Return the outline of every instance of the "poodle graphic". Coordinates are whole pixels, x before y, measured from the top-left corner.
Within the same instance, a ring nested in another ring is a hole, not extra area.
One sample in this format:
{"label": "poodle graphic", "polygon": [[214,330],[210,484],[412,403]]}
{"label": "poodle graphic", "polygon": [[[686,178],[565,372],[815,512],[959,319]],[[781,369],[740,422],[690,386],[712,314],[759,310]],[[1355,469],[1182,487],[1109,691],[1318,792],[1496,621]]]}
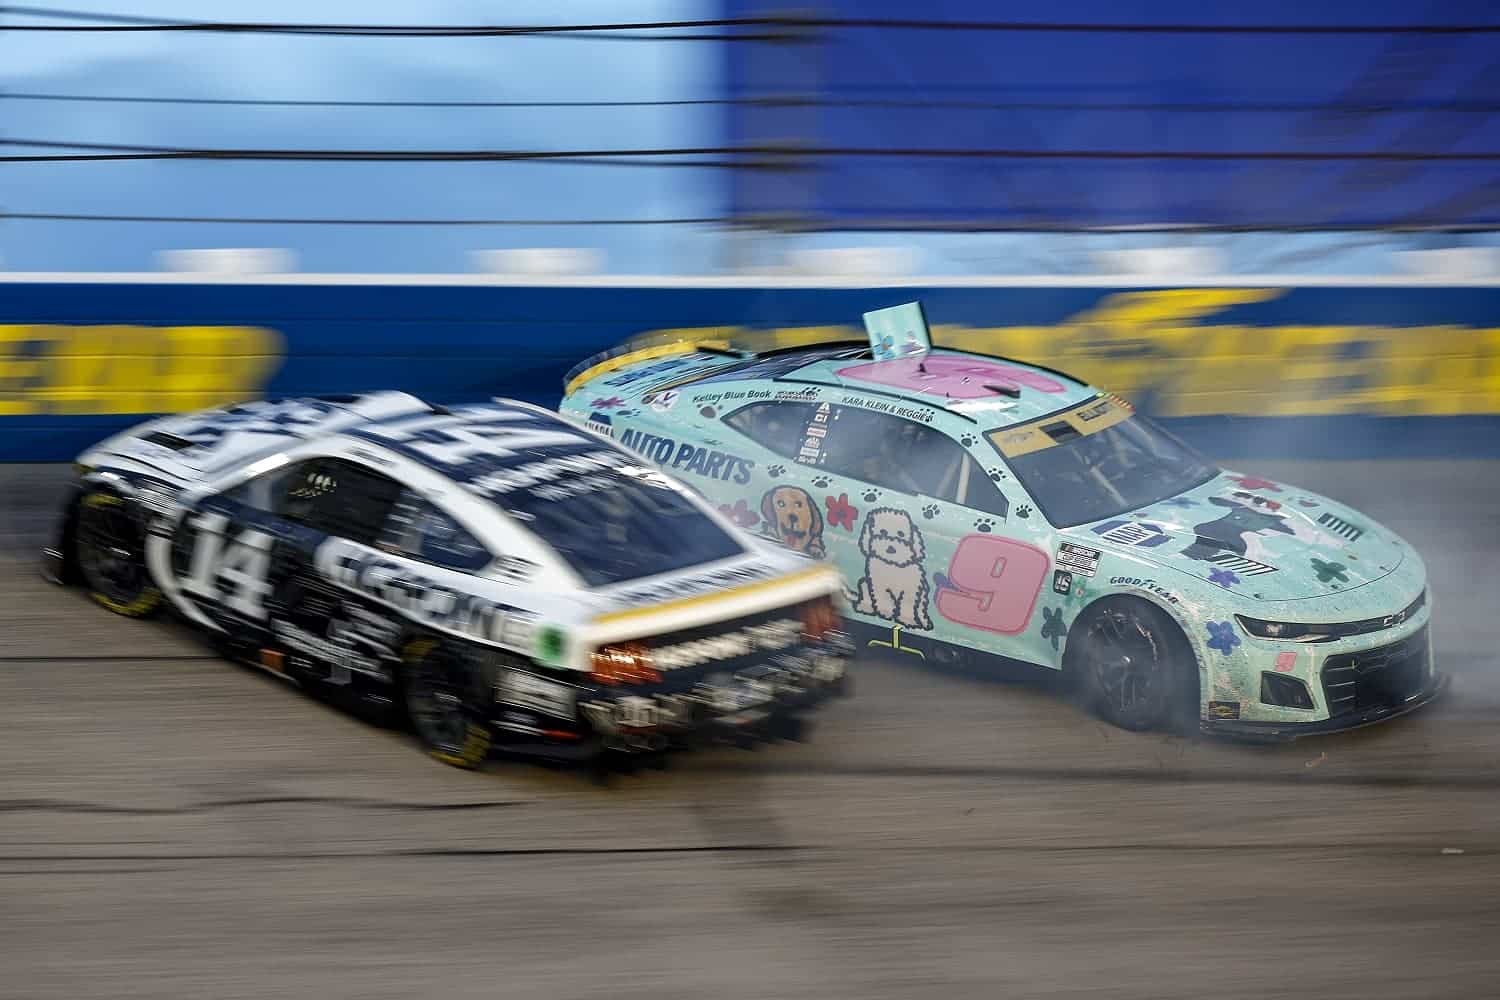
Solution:
{"label": "poodle graphic", "polygon": [[816,502],[806,490],[792,486],[778,486],[766,492],[762,498],[760,510],[763,520],[775,539],[788,548],[818,558],[824,558],[826,554],[823,537],[824,520]]}
{"label": "poodle graphic", "polygon": [[926,554],[923,536],[906,512],[883,506],[870,511],[864,521],[859,540],[859,547],[865,559],[864,573],[858,584],[858,591],[849,595],[856,612],[876,616],[914,629],[931,630],[933,626],[929,614],[929,586],[923,562]]}
{"label": "poodle graphic", "polygon": [[1267,555],[1258,536],[1265,532],[1276,532],[1295,536],[1299,534],[1281,511],[1279,503],[1247,492],[1236,491],[1223,496],[1213,497],[1207,502],[1228,511],[1215,519],[1197,524],[1194,528],[1196,539],[1181,553],[1188,558],[1215,563],[1227,551],[1242,557],[1263,562]]}

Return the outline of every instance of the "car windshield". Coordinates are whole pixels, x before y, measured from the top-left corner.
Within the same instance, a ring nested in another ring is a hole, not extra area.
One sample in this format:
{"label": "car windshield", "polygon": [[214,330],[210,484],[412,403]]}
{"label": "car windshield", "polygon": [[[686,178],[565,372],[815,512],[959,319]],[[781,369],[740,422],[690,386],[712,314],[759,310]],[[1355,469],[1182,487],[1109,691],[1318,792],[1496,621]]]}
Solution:
{"label": "car windshield", "polygon": [[1112,398],[1106,397],[1026,425],[991,432],[988,436],[1007,459],[1014,473],[1055,527],[1069,527],[1127,513],[1197,487],[1221,472],[1182,442]]}
{"label": "car windshield", "polygon": [[683,495],[680,487],[660,474],[632,466],[600,472],[564,487],[543,487],[506,497],[501,506],[561,555],[589,586],[598,587],[669,572],[744,554],[741,544]]}

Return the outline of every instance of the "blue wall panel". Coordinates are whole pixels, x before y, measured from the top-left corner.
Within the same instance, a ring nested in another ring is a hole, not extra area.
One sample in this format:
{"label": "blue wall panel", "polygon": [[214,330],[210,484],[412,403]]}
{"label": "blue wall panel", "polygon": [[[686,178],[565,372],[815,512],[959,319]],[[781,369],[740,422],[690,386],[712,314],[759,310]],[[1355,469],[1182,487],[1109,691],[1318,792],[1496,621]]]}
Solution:
{"label": "blue wall panel", "polygon": [[731,338],[782,345],[833,335],[861,338],[860,312],[920,298],[941,342],[1058,366],[1124,394],[1218,455],[1494,454],[1500,445],[1500,289],[1412,287],[1195,288],[959,287],[900,289],[787,289],[732,287],[477,287],[35,283],[0,285],[0,460],[63,461],[103,435],[154,413],[193,409],[251,397],[401,388],[443,403],[507,395],[555,405],[565,371],[581,360],[633,336]]}

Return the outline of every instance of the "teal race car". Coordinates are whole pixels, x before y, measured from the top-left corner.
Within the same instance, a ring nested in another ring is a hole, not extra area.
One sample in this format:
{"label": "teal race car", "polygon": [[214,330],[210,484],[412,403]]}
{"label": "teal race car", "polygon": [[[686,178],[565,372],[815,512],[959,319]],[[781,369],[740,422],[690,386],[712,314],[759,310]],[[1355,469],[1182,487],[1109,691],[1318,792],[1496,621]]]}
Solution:
{"label": "teal race car", "polygon": [[1183,724],[1243,738],[1286,738],[1359,726],[1398,716],[1430,702],[1446,685],[1433,664],[1426,568],[1418,554],[1391,531],[1338,502],[1285,484],[1218,468],[1120,399],[1052,369],[948,348],[879,360],[869,344],[850,341],[752,352],[715,344],[673,343],[617,350],[588,360],[568,374],[561,411],[697,488],[737,523],[810,557],[833,561],[845,579],[848,618],[863,646],[934,663],[981,667],[1003,661],[1063,670],[1091,710],[1128,729],[1175,728]]}

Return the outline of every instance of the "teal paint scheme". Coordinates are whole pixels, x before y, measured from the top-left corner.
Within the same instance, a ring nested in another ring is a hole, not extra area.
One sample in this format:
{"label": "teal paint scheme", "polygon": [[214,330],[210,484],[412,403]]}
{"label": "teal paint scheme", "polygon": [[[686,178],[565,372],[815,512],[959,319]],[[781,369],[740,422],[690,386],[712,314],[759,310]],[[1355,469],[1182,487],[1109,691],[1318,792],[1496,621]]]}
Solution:
{"label": "teal paint scheme", "polygon": [[[1288,485],[1218,469],[1134,413],[1128,403],[1055,371],[939,348],[920,358],[876,362],[858,345],[842,344],[739,357],[701,352],[610,358],[575,375],[560,409],[701,491],[743,526],[838,566],[846,581],[849,618],[879,631],[869,644],[924,659],[972,651],[1060,670],[1079,613],[1101,598],[1124,594],[1154,604],[1179,625],[1197,661],[1203,727],[1249,736],[1279,737],[1354,726],[1399,714],[1432,699],[1442,685],[1431,661],[1426,570],[1420,557],[1392,532],[1344,504]],[[1306,700],[1276,694],[1288,681],[1306,690]]]}

